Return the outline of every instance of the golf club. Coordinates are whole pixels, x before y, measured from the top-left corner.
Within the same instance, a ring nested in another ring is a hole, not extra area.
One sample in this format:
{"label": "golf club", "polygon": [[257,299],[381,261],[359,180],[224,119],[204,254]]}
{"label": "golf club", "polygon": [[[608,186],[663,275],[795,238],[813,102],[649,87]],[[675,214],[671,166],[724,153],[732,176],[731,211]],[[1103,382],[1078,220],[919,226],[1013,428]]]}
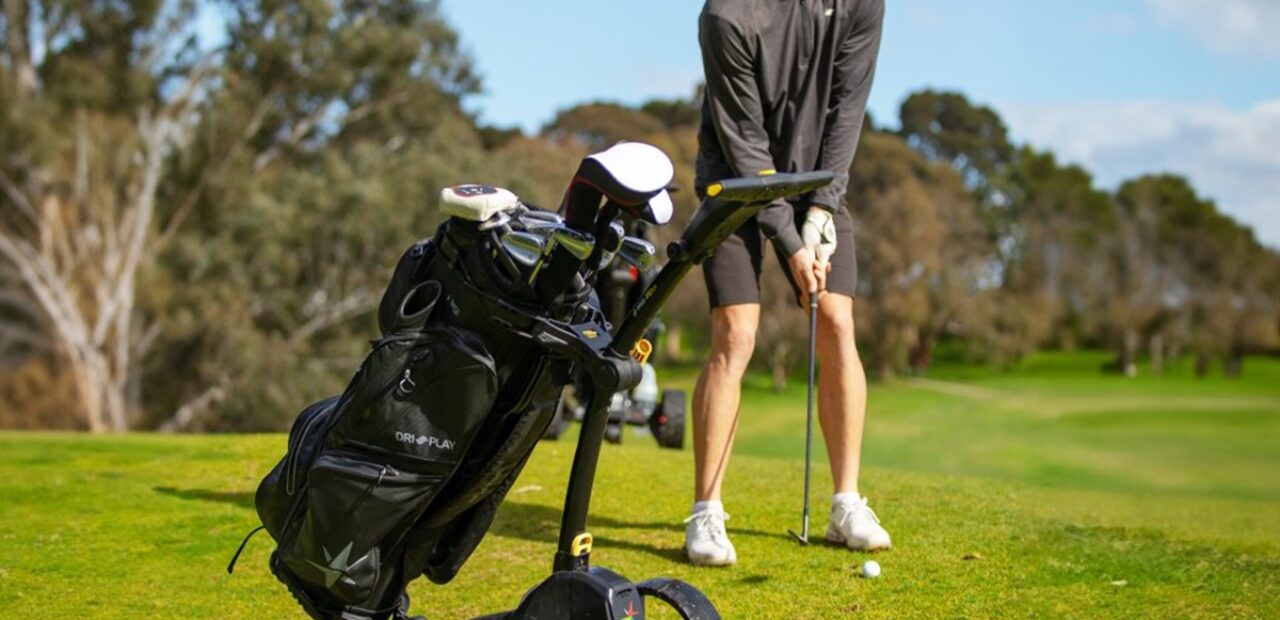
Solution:
{"label": "golf club", "polygon": [[818,295],[818,291],[810,291],[809,296],[809,330],[807,408],[804,479],[804,491],[801,533],[797,534],[794,530],[787,530],[803,545],[809,545],[809,524],[812,444],[815,397],[815,383]]}
{"label": "golf club", "polygon": [[547,242],[545,238],[534,233],[517,231],[501,236],[501,245],[511,257],[525,267],[533,267],[542,255]]}
{"label": "golf club", "polygon": [[613,221],[604,228],[604,232],[597,239],[595,252],[600,254],[594,264],[594,270],[604,269],[612,260],[621,247],[625,234],[625,230],[621,222]]}
{"label": "golf club", "polygon": [[542,222],[546,222],[554,224],[563,224],[563,218],[556,212],[527,207],[517,215],[519,219],[528,223],[532,221]]}
{"label": "golf club", "polygon": [[654,245],[648,241],[637,237],[625,237],[619,250],[619,256],[626,262],[643,272],[653,267],[656,262],[657,251]]}
{"label": "golf club", "polygon": [[580,262],[588,258],[594,250],[594,240],[591,235],[579,231],[564,225],[552,225],[545,227],[541,227],[533,234],[539,234],[544,230],[548,230],[548,238],[540,258],[533,267],[528,282],[534,284],[543,270],[556,254],[558,249],[563,248],[566,254]]}

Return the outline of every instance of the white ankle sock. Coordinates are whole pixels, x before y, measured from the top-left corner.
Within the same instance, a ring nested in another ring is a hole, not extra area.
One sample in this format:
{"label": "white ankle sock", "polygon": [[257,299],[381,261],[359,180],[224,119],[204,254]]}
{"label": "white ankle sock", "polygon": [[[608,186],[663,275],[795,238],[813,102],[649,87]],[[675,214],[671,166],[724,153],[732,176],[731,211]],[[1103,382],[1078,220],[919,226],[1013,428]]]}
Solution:
{"label": "white ankle sock", "polygon": [[863,499],[857,491],[850,491],[848,492],[835,493],[832,497],[832,505],[855,503]]}
{"label": "white ankle sock", "polygon": [[717,512],[724,512],[723,503],[719,500],[706,500],[704,501],[696,501],[693,505],[692,510],[692,514],[698,514],[704,512],[708,512],[712,511]]}

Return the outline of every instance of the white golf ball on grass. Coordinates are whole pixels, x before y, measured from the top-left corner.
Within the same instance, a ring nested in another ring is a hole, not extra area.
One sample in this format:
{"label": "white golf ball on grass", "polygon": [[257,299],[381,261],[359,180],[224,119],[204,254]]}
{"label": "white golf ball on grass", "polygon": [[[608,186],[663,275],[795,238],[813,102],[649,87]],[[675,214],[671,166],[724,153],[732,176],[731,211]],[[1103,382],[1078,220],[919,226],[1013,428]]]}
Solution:
{"label": "white golf ball on grass", "polygon": [[881,568],[877,561],[869,560],[864,562],[861,568],[861,573],[862,577],[870,579],[879,577],[881,573]]}

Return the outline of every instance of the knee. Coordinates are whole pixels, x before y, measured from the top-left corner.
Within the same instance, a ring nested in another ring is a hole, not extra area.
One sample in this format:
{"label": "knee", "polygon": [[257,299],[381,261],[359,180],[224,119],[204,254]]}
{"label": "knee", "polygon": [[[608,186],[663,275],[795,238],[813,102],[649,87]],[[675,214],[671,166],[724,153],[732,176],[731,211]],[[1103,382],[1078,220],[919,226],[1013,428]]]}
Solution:
{"label": "knee", "polygon": [[853,343],[855,336],[855,323],[852,308],[840,304],[821,308],[819,312],[819,324],[827,339],[843,343]]}
{"label": "knee", "polygon": [[738,373],[744,372],[753,354],[756,341],[756,331],[753,325],[738,323],[727,323],[714,326],[712,337],[712,361],[722,365],[731,372]]}

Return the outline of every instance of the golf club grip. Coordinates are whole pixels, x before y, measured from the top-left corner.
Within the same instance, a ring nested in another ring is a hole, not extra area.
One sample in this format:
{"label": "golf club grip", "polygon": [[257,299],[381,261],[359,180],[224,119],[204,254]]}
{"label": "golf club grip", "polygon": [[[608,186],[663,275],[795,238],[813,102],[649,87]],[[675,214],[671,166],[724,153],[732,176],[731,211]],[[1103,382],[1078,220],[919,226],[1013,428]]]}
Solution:
{"label": "golf club grip", "polygon": [[542,303],[551,304],[568,289],[578,271],[583,266],[583,261],[575,257],[569,252],[562,248],[554,248],[546,264],[534,285],[537,294]]}

